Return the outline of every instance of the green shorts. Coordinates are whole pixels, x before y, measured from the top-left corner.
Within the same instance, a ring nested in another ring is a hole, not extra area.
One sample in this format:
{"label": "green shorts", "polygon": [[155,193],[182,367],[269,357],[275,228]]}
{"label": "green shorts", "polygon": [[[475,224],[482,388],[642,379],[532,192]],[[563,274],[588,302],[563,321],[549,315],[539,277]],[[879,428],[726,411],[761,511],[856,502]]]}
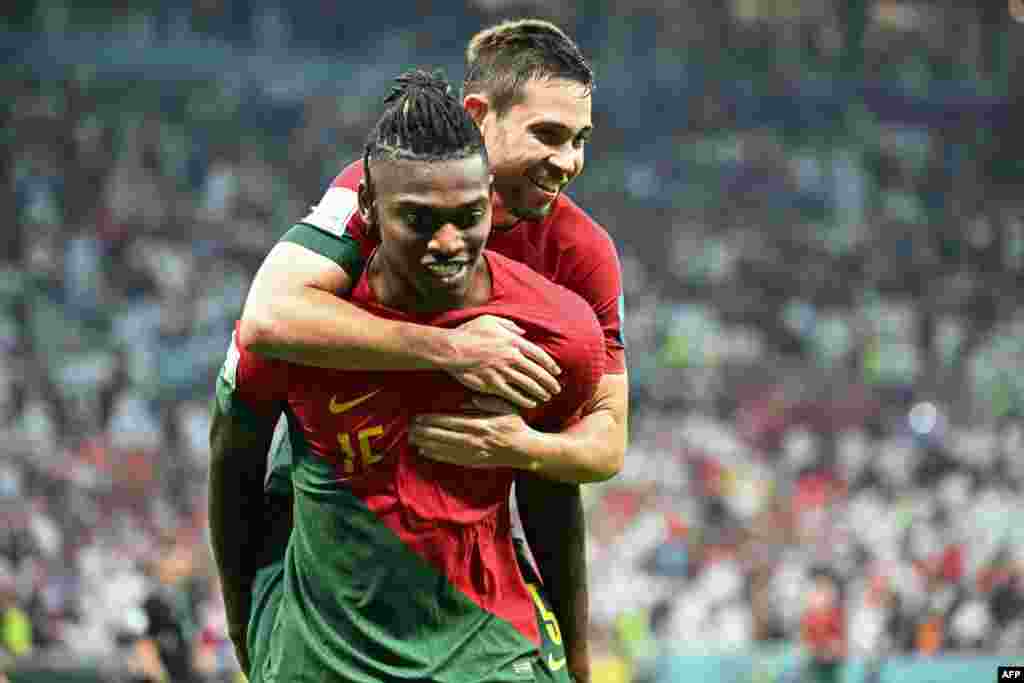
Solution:
{"label": "green shorts", "polygon": [[[251,668],[248,683],[264,683],[264,675],[267,666],[271,639],[284,590],[284,547],[278,558],[258,571],[254,580],[250,620],[247,633],[247,641]],[[538,657],[534,663],[535,683],[573,683],[566,664],[566,656],[559,625],[527,553],[524,543],[516,539],[515,546],[518,564],[533,599],[541,638]],[[272,672],[268,672],[267,679],[272,681],[276,678]]]}
{"label": "green shorts", "polygon": [[264,515],[264,527],[266,532],[263,556],[261,560],[262,568],[256,572],[253,582],[249,622],[246,635],[250,665],[249,679],[250,683],[262,682],[272,632],[284,592],[284,562],[292,527],[292,496],[268,495]]}
{"label": "green shorts", "polygon": [[533,599],[541,641],[539,649],[540,655],[534,666],[536,683],[572,683],[573,680],[568,670],[565,650],[558,621],[550,608],[550,602],[529,558],[525,542],[519,539],[514,539],[517,560],[522,574]]}
{"label": "green shorts", "polygon": [[284,591],[284,556],[276,561],[265,566],[257,572],[254,578],[251,612],[247,632],[247,643],[250,662],[249,683],[263,683],[263,674],[269,652],[272,633]]}

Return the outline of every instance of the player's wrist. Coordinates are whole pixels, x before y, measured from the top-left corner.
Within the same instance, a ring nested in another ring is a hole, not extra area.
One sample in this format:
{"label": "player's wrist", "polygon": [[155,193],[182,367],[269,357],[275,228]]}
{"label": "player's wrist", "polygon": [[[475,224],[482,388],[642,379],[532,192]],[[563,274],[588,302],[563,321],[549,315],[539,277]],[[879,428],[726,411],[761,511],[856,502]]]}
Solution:
{"label": "player's wrist", "polygon": [[566,459],[569,452],[561,434],[539,431],[527,425],[521,434],[514,448],[518,453],[522,468],[541,477],[559,479],[558,473],[563,472],[573,464]]}
{"label": "player's wrist", "polygon": [[581,643],[566,647],[567,667],[574,680],[578,683],[589,683],[591,676],[591,665],[589,647],[584,639]]}
{"label": "player's wrist", "polygon": [[396,329],[396,335],[400,342],[400,346],[406,350],[410,356],[421,369],[440,370],[450,372],[459,368],[459,352],[458,347],[453,338],[457,331],[410,323],[398,323]]}

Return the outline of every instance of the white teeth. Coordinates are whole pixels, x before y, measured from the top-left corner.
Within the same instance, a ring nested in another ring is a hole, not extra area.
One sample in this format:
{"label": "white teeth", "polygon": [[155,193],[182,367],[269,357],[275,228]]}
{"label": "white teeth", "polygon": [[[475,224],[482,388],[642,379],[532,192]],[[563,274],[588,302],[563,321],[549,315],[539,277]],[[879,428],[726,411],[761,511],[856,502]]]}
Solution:
{"label": "white teeth", "polygon": [[441,264],[435,263],[427,266],[430,271],[438,275],[445,276],[450,276],[456,274],[463,268],[464,264],[460,263],[447,263]]}
{"label": "white teeth", "polygon": [[546,192],[554,194],[558,192],[558,186],[553,187],[549,187],[531,178],[531,182],[539,188]]}

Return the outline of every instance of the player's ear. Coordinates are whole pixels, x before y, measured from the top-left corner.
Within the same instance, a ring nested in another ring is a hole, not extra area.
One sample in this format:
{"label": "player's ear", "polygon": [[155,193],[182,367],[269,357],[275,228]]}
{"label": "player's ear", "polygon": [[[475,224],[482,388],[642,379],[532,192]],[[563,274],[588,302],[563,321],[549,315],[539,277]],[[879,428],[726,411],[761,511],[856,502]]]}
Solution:
{"label": "player's ear", "polygon": [[359,182],[357,196],[358,194],[358,207],[361,217],[368,225],[372,224],[372,208],[374,200],[372,189],[367,184],[365,178]]}
{"label": "player's ear", "polygon": [[464,109],[468,112],[478,126],[482,125],[485,118],[490,110],[490,103],[488,99],[485,95],[477,93],[465,95],[463,102]]}

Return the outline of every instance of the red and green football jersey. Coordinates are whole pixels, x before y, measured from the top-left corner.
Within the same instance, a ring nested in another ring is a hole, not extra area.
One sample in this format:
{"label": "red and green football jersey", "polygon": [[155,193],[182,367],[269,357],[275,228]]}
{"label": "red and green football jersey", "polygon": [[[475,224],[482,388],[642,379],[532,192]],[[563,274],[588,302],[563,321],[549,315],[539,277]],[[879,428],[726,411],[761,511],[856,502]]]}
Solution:
{"label": "red and green football jersey", "polygon": [[[263,358],[236,348],[217,385],[223,407],[254,420],[275,419],[283,408],[288,417],[293,454],[294,528],[285,560],[284,588],[262,677],[266,682],[424,680],[458,683],[530,680],[533,676],[531,660],[540,639],[533,600],[518,567],[510,531],[509,494],[514,469],[468,469],[424,459],[408,443],[408,424],[417,413],[460,410],[469,394],[448,375],[438,372],[343,372],[300,366]],[[378,305],[364,277],[351,294],[353,302],[384,317],[450,328],[485,313],[499,315],[519,323],[531,340],[543,346],[561,366],[563,391],[545,405],[523,416],[536,428],[556,431],[573,421],[604,373],[604,340],[592,309],[578,296],[499,254],[484,252],[493,274],[492,300],[482,306],[430,316],[412,316]]]}
{"label": "red and green football jersey", "polygon": [[[605,343],[605,374],[621,374],[626,370],[623,328],[625,314],[620,265],[616,249],[607,232],[567,196],[559,195],[549,216],[539,221],[520,221],[513,229],[492,231],[487,248],[524,264],[548,279],[580,295],[592,308],[601,326]],[[362,160],[349,163],[335,178],[318,204],[296,225],[282,237],[282,241],[297,243],[335,262],[355,279],[361,274],[364,264],[378,243],[357,209],[357,189],[364,176]],[[281,441],[271,449],[267,490],[275,495],[290,495],[288,472],[291,455],[287,441]]]}
{"label": "red and green football jersey", "polygon": [[[564,193],[557,198],[551,211],[544,219],[537,221],[522,220],[509,230],[493,230],[486,245],[489,249],[528,266],[548,279],[580,295],[593,309],[605,334],[606,350],[605,373],[622,374],[626,368],[623,336],[624,306],[620,264],[616,249],[607,231]],[[367,226],[357,209],[357,189],[364,176],[363,162],[359,160],[351,163],[335,178],[319,203],[283,240],[299,243],[337,262],[355,279],[361,271],[362,265],[379,243],[367,230]]]}

